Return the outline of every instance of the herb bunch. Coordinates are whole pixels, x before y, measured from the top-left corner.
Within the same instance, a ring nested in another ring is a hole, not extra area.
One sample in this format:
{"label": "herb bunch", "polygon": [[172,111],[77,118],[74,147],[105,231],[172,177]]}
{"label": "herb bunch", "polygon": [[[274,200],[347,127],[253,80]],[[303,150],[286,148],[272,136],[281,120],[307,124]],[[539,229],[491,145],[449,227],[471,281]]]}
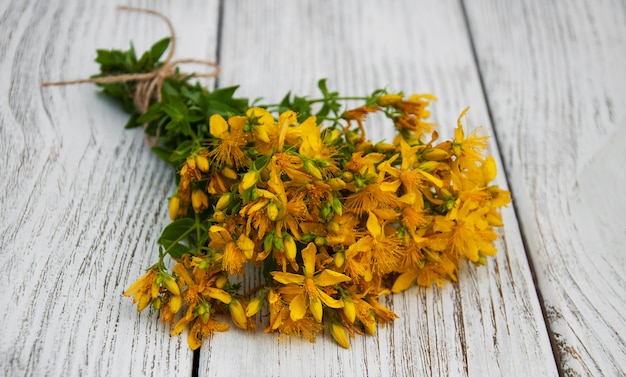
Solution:
{"label": "herb bunch", "polygon": [[[382,296],[403,291],[414,285],[427,286],[447,280],[455,281],[460,260],[467,259],[478,265],[497,252],[492,243],[498,236],[494,228],[503,225],[498,209],[509,203],[509,193],[492,184],[497,172],[494,159],[486,154],[486,137],[464,132],[460,117],[452,140],[440,141],[429,119],[428,104],[436,98],[428,94],[406,96],[380,89],[365,97],[342,97],[328,89],[324,79],[317,83],[322,96],[316,100],[287,94],[279,104],[251,105],[247,99],[235,97],[236,86],[211,91],[177,71],[162,84],[160,101],[152,98],[150,107],[142,114],[134,104],[136,81],[99,84],[108,95],[116,99],[132,114],[127,127],[144,125],[146,134],[159,140],[152,150],[175,169],[177,188],[169,200],[170,223],[159,238],[158,261],[124,293],[133,297],[139,311],[151,305],[176,335],[189,328],[188,345],[195,350],[209,334],[230,328],[222,317],[229,317],[234,325],[252,332],[261,316],[267,317],[265,331],[303,336],[312,342],[325,327],[342,347],[349,348],[349,337],[366,332],[373,335],[378,325],[392,321],[397,316],[377,300]],[[100,77],[157,70],[170,39],[163,39],[138,59],[132,47],[129,51],[99,50],[96,60],[100,65]],[[371,113],[380,113],[398,133],[391,142],[373,142],[366,139],[364,123]],[[262,284],[244,291],[240,282],[244,274],[258,274]],[[343,104],[346,99],[363,101],[361,106],[347,110]]]}

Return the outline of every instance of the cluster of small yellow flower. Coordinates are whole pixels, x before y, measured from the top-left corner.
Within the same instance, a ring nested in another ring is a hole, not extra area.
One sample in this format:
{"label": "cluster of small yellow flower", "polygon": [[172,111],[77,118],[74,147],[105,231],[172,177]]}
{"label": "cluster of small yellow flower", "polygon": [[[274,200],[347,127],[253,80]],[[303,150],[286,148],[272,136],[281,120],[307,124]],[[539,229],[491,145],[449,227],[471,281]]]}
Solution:
{"label": "cluster of small yellow flower", "polygon": [[[300,335],[311,341],[325,326],[342,347],[349,348],[349,337],[366,332],[374,335],[378,323],[385,324],[397,316],[378,301],[379,296],[400,292],[416,284],[423,286],[455,279],[459,263],[464,257],[478,265],[496,252],[492,242],[498,237],[494,227],[503,225],[497,209],[509,203],[509,193],[491,184],[497,174],[494,159],[485,155],[487,137],[464,133],[460,118],[452,140],[440,142],[432,123],[426,122],[431,95],[384,94],[373,103],[343,112],[340,121],[324,128],[313,116],[299,122],[295,111],[287,110],[275,116],[265,108],[249,108],[245,116],[211,116],[208,136],[199,147],[191,151],[180,168],[178,190],[170,200],[170,218],[201,218],[205,226],[194,228],[197,247],[174,257],[176,263],[170,271],[159,262],[126,291],[142,310],[150,304],[161,313],[162,322],[171,324],[175,335],[190,326],[188,345],[195,350],[211,332],[227,330],[229,324],[217,321],[220,314],[229,315],[237,328],[255,330],[257,314],[266,306],[270,317],[265,332]],[[365,139],[363,122],[370,113],[381,112],[390,118],[399,132],[393,141],[374,143]],[[241,295],[231,278],[243,275],[248,263],[265,276],[265,284]]]}

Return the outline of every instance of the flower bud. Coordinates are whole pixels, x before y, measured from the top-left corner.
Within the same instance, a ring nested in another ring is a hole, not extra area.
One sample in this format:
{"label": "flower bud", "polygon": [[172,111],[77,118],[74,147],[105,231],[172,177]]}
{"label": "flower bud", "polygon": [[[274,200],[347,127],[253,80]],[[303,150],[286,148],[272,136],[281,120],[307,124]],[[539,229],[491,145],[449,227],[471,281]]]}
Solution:
{"label": "flower bud", "polygon": [[323,314],[323,308],[321,300],[319,298],[311,298],[309,301],[309,309],[311,313],[316,321],[321,323],[322,322]]}
{"label": "flower bud", "polygon": [[271,202],[267,205],[266,210],[268,218],[272,221],[276,221],[277,217],[278,219],[279,210],[277,206],[272,202]]}
{"label": "flower bud", "polygon": [[169,299],[168,305],[171,312],[176,313],[179,311],[182,305],[182,297],[179,295],[171,295]]}
{"label": "flower bud", "polygon": [[228,206],[230,204],[231,200],[231,195],[228,193],[224,193],[226,194],[222,194],[218,201],[216,205],[216,209],[218,210],[222,210]]}
{"label": "flower bud", "polygon": [[219,275],[215,282],[215,287],[221,289],[227,284],[228,280],[228,278],[224,275]]}
{"label": "flower bud", "polygon": [[241,303],[238,299],[233,299],[228,306],[229,312],[230,310],[231,317],[233,321],[236,326],[243,329],[247,329],[247,319],[244,308]]}
{"label": "flower bud", "polygon": [[295,260],[297,249],[295,241],[291,235],[287,234],[286,234],[283,239],[284,251],[285,255],[289,261],[291,261]]}
{"label": "flower bud", "polygon": [[433,170],[439,166],[439,162],[435,161],[427,161],[418,165],[418,169],[423,170],[429,172]]}
{"label": "flower bud", "polygon": [[198,190],[193,191],[192,196],[192,205],[196,213],[202,213],[208,206],[208,205],[209,200],[207,194],[204,193],[204,191],[198,189]]}
{"label": "flower bud", "polygon": [[335,233],[339,232],[340,228],[339,224],[337,222],[333,221],[332,221],[327,224],[327,229],[332,232]]}
{"label": "flower bud", "polygon": [[159,297],[152,299],[152,305],[155,310],[160,310],[162,302],[161,298]]}
{"label": "flower bud", "polygon": [[342,178],[344,181],[345,182],[351,182],[354,178],[354,177],[353,173],[348,171],[344,171],[342,174]]}
{"label": "flower bud", "polygon": [[346,186],[346,182],[338,178],[331,178],[333,179],[329,179],[326,183],[334,190],[341,190],[345,188]]}
{"label": "flower bud", "polygon": [[195,162],[198,169],[203,172],[208,172],[209,168],[209,164],[208,160],[205,156],[201,155],[199,155],[195,157]]}
{"label": "flower bud", "polygon": [[251,317],[253,316],[260,311],[263,305],[264,301],[262,298],[258,297],[253,299],[247,304],[245,312],[246,316],[247,317]]}
{"label": "flower bud", "polygon": [[176,195],[170,198],[169,207],[169,212],[170,218],[171,220],[175,220],[177,218],[180,206],[180,196]]}
{"label": "flower bud", "polygon": [[397,103],[403,100],[403,96],[399,94],[387,94],[382,96],[378,99],[378,104],[381,106],[389,106]]}
{"label": "flower bud", "polygon": [[387,153],[393,152],[396,150],[396,146],[392,144],[384,142],[378,142],[375,146],[376,150],[380,152]]}
{"label": "flower bud", "polygon": [[329,326],[329,329],[332,336],[339,345],[344,348],[349,349],[350,344],[347,333],[343,325],[336,321],[332,321]]}
{"label": "flower bud", "polygon": [[240,250],[242,250],[245,256],[248,260],[252,259],[254,252],[255,245],[253,241],[247,236],[245,234],[241,234],[236,243]]}
{"label": "flower bud", "polygon": [[341,202],[338,198],[334,198],[333,200],[332,207],[334,213],[340,216],[342,215],[343,211],[343,206]]}
{"label": "flower bud", "polygon": [[258,126],[254,128],[254,135],[258,140],[263,142],[265,143],[269,143],[270,139],[268,134],[264,127],[260,126]]}
{"label": "flower bud", "polygon": [[343,312],[346,318],[350,323],[354,323],[355,322],[356,314],[356,310],[354,302],[349,298],[343,300],[344,305],[343,310]]}
{"label": "flower bud", "polygon": [[221,172],[223,176],[230,179],[237,180],[238,178],[237,173],[232,169],[228,167],[224,167]]}
{"label": "flower bud", "polygon": [[180,290],[178,285],[175,279],[172,277],[168,275],[163,275],[163,285],[168,291],[174,295],[180,295]]}
{"label": "flower bud", "polygon": [[147,306],[151,301],[151,296],[147,294],[144,294],[140,293],[135,296],[135,300],[138,300],[137,309],[138,312],[140,312],[147,307]]}
{"label": "flower bud", "polygon": [[224,212],[222,211],[217,211],[213,214],[213,218],[216,222],[221,223],[225,221],[226,220],[226,216]]}
{"label": "flower bud", "polygon": [[334,264],[339,268],[340,268],[344,265],[345,261],[345,254],[342,252],[336,252],[333,258],[334,260]]}
{"label": "flower bud", "polygon": [[317,244],[315,245],[320,247],[325,245],[326,243],[326,242],[325,238],[321,236],[317,236],[316,238],[315,236],[314,243]]}
{"label": "flower bud", "polygon": [[246,190],[255,185],[258,179],[258,175],[256,171],[252,170],[250,170],[243,176],[242,183],[242,190]]}
{"label": "flower bud", "polygon": [[304,163],[304,167],[305,171],[315,178],[319,180],[322,180],[323,178],[322,174],[319,168],[310,160],[306,160]]}
{"label": "flower bud", "polygon": [[424,159],[431,161],[441,161],[447,159],[449,156],[448,152],[442,149],[436,148],[432,148],[434,149],[429,149],[424,152],[423,155]]}

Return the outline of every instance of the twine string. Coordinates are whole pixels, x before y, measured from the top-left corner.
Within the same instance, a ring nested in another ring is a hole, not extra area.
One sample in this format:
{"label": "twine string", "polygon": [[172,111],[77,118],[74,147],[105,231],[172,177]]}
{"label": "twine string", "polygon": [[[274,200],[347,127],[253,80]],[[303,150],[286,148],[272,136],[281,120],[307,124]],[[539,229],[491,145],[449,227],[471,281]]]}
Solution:
{"label": "twine string", "polygon": [[[166,78],[175,76],[177,65],[187,63],[194,63],[203,64],[214,68],[213,72],[203,73],[182,73],[182,75],[199,78],[200,77],[208,78],[215,77],[219,74],[219,67],[215,62],[207,60],[189,58],[172,60],[176,46],[176,36],[172,23],[166,16],[159,12],[149,9],[124,6],[118,6],[119,10],[132,11],[151,14],[161,18],[166,24],[170,32],[170,46],[169,51],[162,65],[151,72],[143,73],[126,74],[55,82],[43,82],[41,85],[45,87],[52,86],[61,86],[85,83],[107,84],[133,81],[137,81],[134,97],[134,103],[138,111],[143,114],[149,109],[151,99],[156,96],[156,101],[160,102],[162,99],[161,89]],[[160,134],[160,128],[157,128],[154,139],[146,132],[146,140],[149,146],[153,147],[157,144]],[[144,130],[148,127],[149,123],[144,123]]]}

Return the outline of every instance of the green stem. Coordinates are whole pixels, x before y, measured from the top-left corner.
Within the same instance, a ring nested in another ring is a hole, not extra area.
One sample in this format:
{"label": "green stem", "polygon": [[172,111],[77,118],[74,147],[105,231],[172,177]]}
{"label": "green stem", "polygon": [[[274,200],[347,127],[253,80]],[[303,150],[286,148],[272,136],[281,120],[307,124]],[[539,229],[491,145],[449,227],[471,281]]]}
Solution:
{"label": "green stem", "polygon": [[[305,101],[310,104],[322,102],[333,101],[337,101],[358,100],[367,100],[371,97],[353,96],[346,96],[346,97],[324,98],[318,98]],[[275,107],[279,107],[282,105],[280,104],[269,104],[265,105],[261,104],[260,107],[268,107],[266,108]]]}

